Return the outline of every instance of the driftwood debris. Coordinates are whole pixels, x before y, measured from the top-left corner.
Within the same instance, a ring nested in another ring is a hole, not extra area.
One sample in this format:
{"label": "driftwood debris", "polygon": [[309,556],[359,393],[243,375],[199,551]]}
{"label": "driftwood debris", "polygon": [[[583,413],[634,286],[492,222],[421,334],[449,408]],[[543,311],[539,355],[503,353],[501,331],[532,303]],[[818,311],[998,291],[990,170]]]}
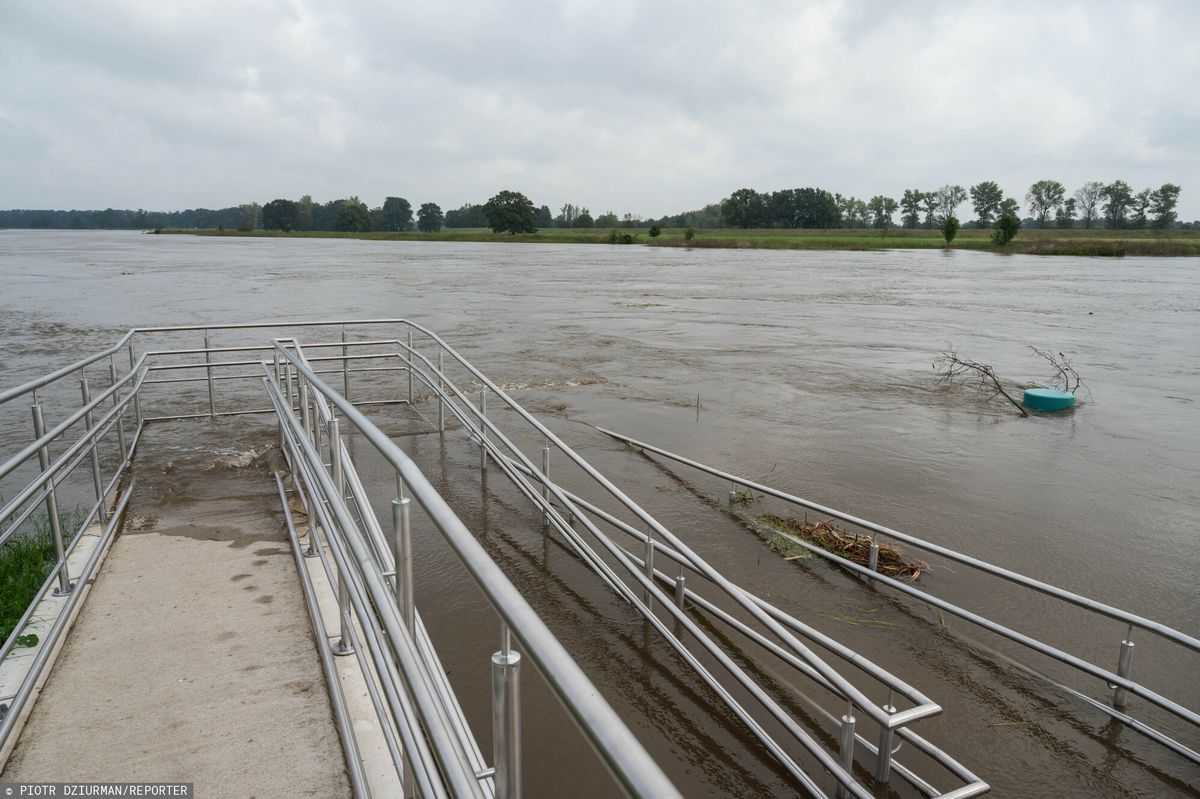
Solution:
{"label": "driftwood debris", "polygon": [[982,391],[990,393],[989,399],[1002,395],[1024,418],[1029,415],[1023,406],[1008,393],[991,365],[975,361],[962,357],[954,346],[950,345],[935,359],[933,365],[939,374],[939,382],[957,386],[973,386]]}
{"label": "driftwood debris", "polygon": [[[828,521],[821,520],[814,522],[767,513],[755,517],[755,521],[762,527],[798,538],[860,565],[869,566],[871,538],[841,530]],[[887,542],[880,542],[877,569],[883,575],[901,580],[916,581],[929,567],[924,562],[908,560],[898,548]],[[804,556],[804,551],[781,534],[767,539],[767,545],[789,560]]]}

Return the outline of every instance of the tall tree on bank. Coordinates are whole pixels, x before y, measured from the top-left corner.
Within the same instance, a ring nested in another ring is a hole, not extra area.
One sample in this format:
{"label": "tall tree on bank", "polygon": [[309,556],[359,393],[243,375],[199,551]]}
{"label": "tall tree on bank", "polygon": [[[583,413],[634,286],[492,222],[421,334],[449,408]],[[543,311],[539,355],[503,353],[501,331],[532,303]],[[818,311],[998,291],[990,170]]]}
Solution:
{"label": "tall tree on bank", "polygon": [[979,228],[990,228],[999,213],[999,206],[1004,198],[1003,192],[997,183],[993,181],[984,181],[971,187],[970,194],[973,209],[976,215],[976,223]]}
{"label": "tall tree on bank", "polygon": [[743,188],[734,192],[727,198],[721,202],[721,213],[723,221],[728,225],[745,229],[758,225],[764,215],[765,203],[763,196],[753,189]]}
{"label": "tall tree on bank", "polygon": [[421,205],[417,213],[417,226],[420,231],[426,233],[435,233],[440,231],[442,227],[444,219],[443,212],[437,204],[429,202]]}
{"label": "tall tree on bank", "polygon": [[1123,181],[1118,180],[1104,186],[1101,191],[1106,227],[1114,229],[1126,227],[1128,210],[1132,199],[1132,191],[1129,185]]}
{"label": "tall tree on bank", "polygon": [[387,197],[383,204],[378,229],[389,231],[401,231],[409,228],[413,219],[412,207],[407,199],[398,197]]}
{"label": "tall tree on bank", "polygon": [[366,232],[372,229],[371,217],[367,206],[356,197],[352,197],[342,201],[336,213],[334,226],[336,230],[346,232]]}
{"label": "tall tree on bank", "polygon": [[867,206],[871,214],[872,226],[877,229],[889,229],[893,223],[893,216],[898,206],[897,202],[893,199],[882,195],[877,195],[870,200]]}
{"label": "tall tree on bank", "polygon": [[1014,198],[1008,197],[1002,200],[999,207],[999,213],[1001,217],[1007,215],[1016,218],[1020,221],[1019,205]]}
{"label": "tall tree on bank", "polygon": [[1075,223],[1076,201],[1074,198],[1066,198],[1058,208],[1056,212],[1056,227],[1063,229],[1073,228]]}
{"label": "tall tree on bank", "polygon": [[921,190],[913,189],[906,189],[899,203],[902,214],[901,222],[902,228],[913,229],[920,227],[920,209],[924,194]]}
{"label": "tall tree on bank", "polygon": [[939,219],[943,222],[950,217],[956,217],[957,207],[967,199],[967,192],[962,186],[946,184],[936,191],[937,198]]}
{"label": "tall tree on bank", "polygon": [[1045,228],[1052,210],[1058,207],[1063,201],[1065,190],[1064,186],[1057,181],[1049,180],[1041,180],[1032,184],[1026,196],[1026,202],[1029,206],[1031,213],[1039,228]]}
{"label": "tall tree on bank", "polygon": [[921,200],[922,208],[924,215],[924,227],[928,229],[934,229],[937,225],[939,207],[937,192],[923,192]]}
{"label": "tall tree on bank", "polygon": [[504,190],[493,196],[484,206],[484,213],[492,230],[497,233],[506,232],[513,234],[522,233],[534,233],[538,230],[535,225],[537,212],[532,202],[524,194],[508,190]]}
{"label": "tall tree on bank", "polygon": [[1150,212],[1153,217],[1153,227],[1161,229],[1170,228],[1175,222],[1177,217],[1175,209],[1182,188],[1178,185],[1168,183],[1162,185],[1158,190],[1152,193],[1150,205]]}
{"label": "tall tree on bank", "polygon": [[1076,201],[1085,229],[1092,229],[1095,224],[1097,208],[1102,194],[1103,184],[1098,181],[1088,181],[1072,195]]}

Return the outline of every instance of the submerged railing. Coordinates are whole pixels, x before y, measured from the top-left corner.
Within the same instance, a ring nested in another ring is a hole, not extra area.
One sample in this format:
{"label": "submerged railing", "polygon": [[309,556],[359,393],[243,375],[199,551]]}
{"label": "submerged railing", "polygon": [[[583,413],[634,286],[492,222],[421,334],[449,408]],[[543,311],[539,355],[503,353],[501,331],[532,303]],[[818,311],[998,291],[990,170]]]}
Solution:
{"label": "submerged railing", "polygon": [[[916,731],[921,721],[943,712],[939,704],[906,680],[733,582],[432,331],[402,318],[372,320],[137,328],[104,351],[0,394],[0,424],[11,439],[20,399],[28,396],[33,407],[32,440],[0,465],[0,479],[21,480],[13,499],[0,502],[0,543],[20,533],[41,510],[56,521],[64,494],[90,497],[90,510],[79,531],[99,521],[107,545],[129,500],[129,467],[146,423],[252,414],[274,414],[290,473],[276,478],[353,785],[360,797],[370,792],[333,658],[355,657],[398,779],[413,796],[517,797],[521,791],[519,687],[522,658],[531,660],[628,795],[671,796],[674,788],[513,585],[402,449],[361,410],[380,404],[435,405],[428,433],[456,429],[479,449],[479,469],[499,471],[531,504],[547,535],[554,535],[683,660],[799,789],[813,796],[873,797],[879,786],[898,779],[925,796],[968,797],[985,793],[989,786],[969,769]],[[421,512],[453,551],[501,619],[492,656],[493,750],[485,757],[442,668],[413,598],[412,514]],[[633,444],[746,487],[816,510],[1157,634],[1194,651],[1196,640],[1153,622],[627,438]],[[795,544],[1117,686],[1112,714],[1138,724],[1118,708],[1126,695],[1138,695],[1195,724],[1196,714],[1130,679],[1128,655],[1113,674],[956,606],[795,539]],[[346,441],[348,435],[370,444],[396,480],[391,519],[380,520]],[[816,691],[791,691],[744,657],[742,647],[714,634],[707,622],[715,619],[773,657],[789,676]],[[77,574],[68,574],[72,532],[55,530],[56,562],[38,597],[90,578],[94,558]],[[10,707],[0,724],[1,747],[38,677],[33,673],[16,697],[0,697]],[[337,628],[330,636],[319,610],[321,584],[336,586]],[[73,383],[77,395],[60,419],[48,421],[40,406],[52,395],[63,408]],[[303,519],[289,509],[289,491],[304,508]],[[814,721],[800,723],[791,706],[802,706]],[[0,654],[14,647],[18,624]],[[52,650],[61,630],[42,644]],[[1192,750],[1167,738],[1186,757]]]}
{"label": "submerged railing", "polygon": [[[1100,680],[1111,691],[1109,704],[1064,685],[1057,686],[1193,762],[1200,763],[1200,753],[1126,712],[1130,695],[1137,696],[1196,728],[1200,727],[1200,713],[1132,679],[1133,630],[1141,630],[1177,647],[1177,655],[1194,657],[1200,670],[1200,639],[1155,621],[951,549],[725,471],[616,432],[596,428],[617,440],[731,483],[731,500],[739,489],[748,489],[783,501],[791,505],[835,518],[871,533],[871,559],[866,567],[783,531],[778,532],[790,542],[841,567],[961,619],[1071,668],[1076,672]],[[1083,609],[1096,616],[1118,622],[1126,627],[1117,649],[1115,672],[935,595],[907,581],[898,580],[879,573],[876,569],[880,538],[897,541],[1028,590]]]}

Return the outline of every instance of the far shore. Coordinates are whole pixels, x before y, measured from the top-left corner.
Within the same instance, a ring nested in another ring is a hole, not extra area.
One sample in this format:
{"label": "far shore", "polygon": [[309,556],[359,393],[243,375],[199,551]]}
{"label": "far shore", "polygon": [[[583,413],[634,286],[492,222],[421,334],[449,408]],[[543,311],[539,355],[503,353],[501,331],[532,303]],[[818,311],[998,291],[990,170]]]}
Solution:
{"label": "far shore", "polygon": [[[280,238],[345,238],[371,240],[575,244],[632,244],[648,246],[734,249],[866,250],[899,249],[942,249],[947,247],[939,231],[926,229],[704,229],[694,231],[694,238],[686,239],[686,229],[669,228],[653,239],[646,228],[590,229],[547,228],[531,234],[500,234],[485,228],[457,228],[429,234],[417,231],[373,232],[304,231],[299,232],[198,229],[161,229],[160,233],[216,236]],[[1003,247],[991,243],[991,230],[963,228],[949,248],[998,253],[1118,257],[1128,255],[1165,256],[1200,256],[1200,230],[1185,229],[1153,230],[1022,229],[1015,239]]]}

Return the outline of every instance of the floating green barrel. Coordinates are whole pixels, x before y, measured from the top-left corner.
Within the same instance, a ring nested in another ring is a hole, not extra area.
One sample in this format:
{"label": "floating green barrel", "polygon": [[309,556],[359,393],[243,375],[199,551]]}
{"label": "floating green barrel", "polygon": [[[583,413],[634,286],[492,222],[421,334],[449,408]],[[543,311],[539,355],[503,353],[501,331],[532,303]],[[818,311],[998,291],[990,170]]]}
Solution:
{"label": "floating green barrel", "polygon": [[1074,406],[1076,399],[1073,393],[1047,388],[1031,388],[1024,391],[1023,405],[1028,409],[1039,411],[1055,411],[1070,408]]}

